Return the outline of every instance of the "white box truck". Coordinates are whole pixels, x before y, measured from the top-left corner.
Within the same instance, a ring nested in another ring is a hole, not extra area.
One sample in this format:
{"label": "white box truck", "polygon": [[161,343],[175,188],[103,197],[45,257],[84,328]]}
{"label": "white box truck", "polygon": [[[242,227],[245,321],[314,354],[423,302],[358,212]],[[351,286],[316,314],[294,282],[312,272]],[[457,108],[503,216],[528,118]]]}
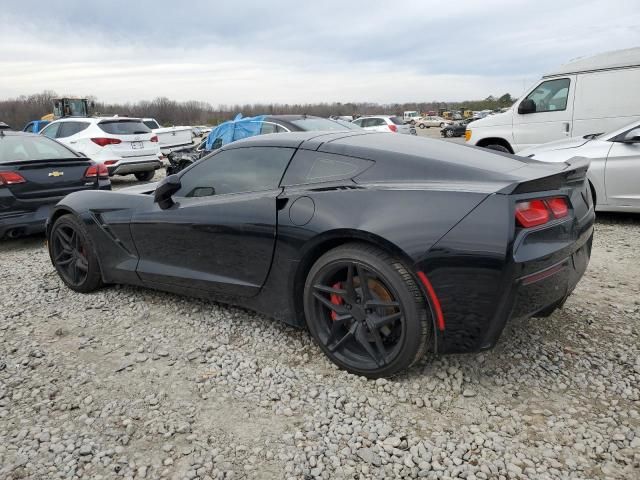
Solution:
{"label": "white box truck", "polygon": [[632,48],[597,55],[592,57],[575,60],[545,75],[506,112],[489,116],[471,123],[465,134],[467,144],[513,153],[541,144],[565,138],[613,131],[640,118],[640,48]]}

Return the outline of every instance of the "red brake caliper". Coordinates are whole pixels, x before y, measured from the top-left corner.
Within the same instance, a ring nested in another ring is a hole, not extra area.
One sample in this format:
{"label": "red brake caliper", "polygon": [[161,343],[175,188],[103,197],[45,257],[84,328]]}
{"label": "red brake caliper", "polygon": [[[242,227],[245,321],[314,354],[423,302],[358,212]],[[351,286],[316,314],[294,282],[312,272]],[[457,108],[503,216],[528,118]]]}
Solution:
{"label": "red brake caliper", "polygon": [[[330,299],[331,303],[335,305],[341,305],[343,304],[343,300],[339,295],[335,294],[331,294]],[[334,322],[336,320],[338,315],[335,311],[331,311],[331,318]],[[341,289],[341,284],[340,282],[333,284],[332,288],[337,289]]]}

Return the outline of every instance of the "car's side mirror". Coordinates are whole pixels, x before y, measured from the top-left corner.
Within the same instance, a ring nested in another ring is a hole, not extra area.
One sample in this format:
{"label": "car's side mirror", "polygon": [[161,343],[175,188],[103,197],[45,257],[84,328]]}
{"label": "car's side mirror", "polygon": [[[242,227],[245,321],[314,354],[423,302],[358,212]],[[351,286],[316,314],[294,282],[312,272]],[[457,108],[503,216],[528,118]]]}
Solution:
{"label": "car's side mirror", "polygon": [[534,101],[530,99],[525,99],[519,104],[518,109],[518,113],[521,114],[526,114],[535,113],[536,111],[536,105]]}
{"label": "car's side mirror", "polygon": [[622,140],[623,143],[640,143],[640,128],[636,128],[631,130],[625,134]]}
{"label": "car's side mirror", "polygon": [[181,184],[179,176],[175,175],[168,176],[159,183],[154,194],[154,202],[158,203],[159,207],[162,209],[167,209],[174,205],[175,203],[171,197],[181,188]]}

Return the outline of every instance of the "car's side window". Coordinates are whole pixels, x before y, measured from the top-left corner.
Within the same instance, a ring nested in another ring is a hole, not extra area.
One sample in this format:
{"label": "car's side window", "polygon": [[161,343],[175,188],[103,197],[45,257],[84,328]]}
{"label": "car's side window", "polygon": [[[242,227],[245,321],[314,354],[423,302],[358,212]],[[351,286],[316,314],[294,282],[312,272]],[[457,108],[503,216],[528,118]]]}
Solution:
{"label": "car's side window", "polygon": [[262,122],[260,133],[261,134],[266,134],[277,133],[277,125],[273,123],[269,122]]}
{"label": "car's side window", "polygon": [[299,150],[294,157],[282,181],[282,186],[288,186],[317,183],[351,178],[361,173],[372,165],[374,161],[340,155],[306,150]]}
{"label": "car's side window", "polygon": [[90,125],[86,122],[80,122],[70,121],[62,123],[58,131],[56,138],[65,138],[73,135],[87,128]]}
{"label": "car's side window", "polygon": [[570,83],[570,79],[565,78],[546,81],[542,83],[532,92],[525,98],[533,101],[536,106],[536,113],[555,111],[562,111],[566,109]]}
{"label": "car's side window", "polygon": [[373,120],[372,126],[382,126],[386,125],[387,122],[383,119],[378,118],[374,119]]}
{"label": "car's side window", "polygon": [[42,130],[41,134],[49,138],[56,138],[57,133],[60,126],[60,123],[55,123],[57,124],[52,124],[46,127]]}
{"label": "car's side window", "polygon": [[201,197],[234,193],[253,192],[276,189],[294,152],[292,148],[266,147],[247,147],[225,150],[205,159],[184,173],[180,178],[182,186],[175,196],[180,197]]}

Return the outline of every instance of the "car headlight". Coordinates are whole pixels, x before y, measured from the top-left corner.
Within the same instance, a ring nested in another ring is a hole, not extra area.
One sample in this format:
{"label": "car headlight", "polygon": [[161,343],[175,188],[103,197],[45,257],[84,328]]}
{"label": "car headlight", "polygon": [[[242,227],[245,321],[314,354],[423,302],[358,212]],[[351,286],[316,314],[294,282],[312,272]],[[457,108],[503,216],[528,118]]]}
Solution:
{"label": "car headlight", "polygon": [[470,141],[472,135],[472,131],[470,129],[466,129],[465,132],[465,141]]}

